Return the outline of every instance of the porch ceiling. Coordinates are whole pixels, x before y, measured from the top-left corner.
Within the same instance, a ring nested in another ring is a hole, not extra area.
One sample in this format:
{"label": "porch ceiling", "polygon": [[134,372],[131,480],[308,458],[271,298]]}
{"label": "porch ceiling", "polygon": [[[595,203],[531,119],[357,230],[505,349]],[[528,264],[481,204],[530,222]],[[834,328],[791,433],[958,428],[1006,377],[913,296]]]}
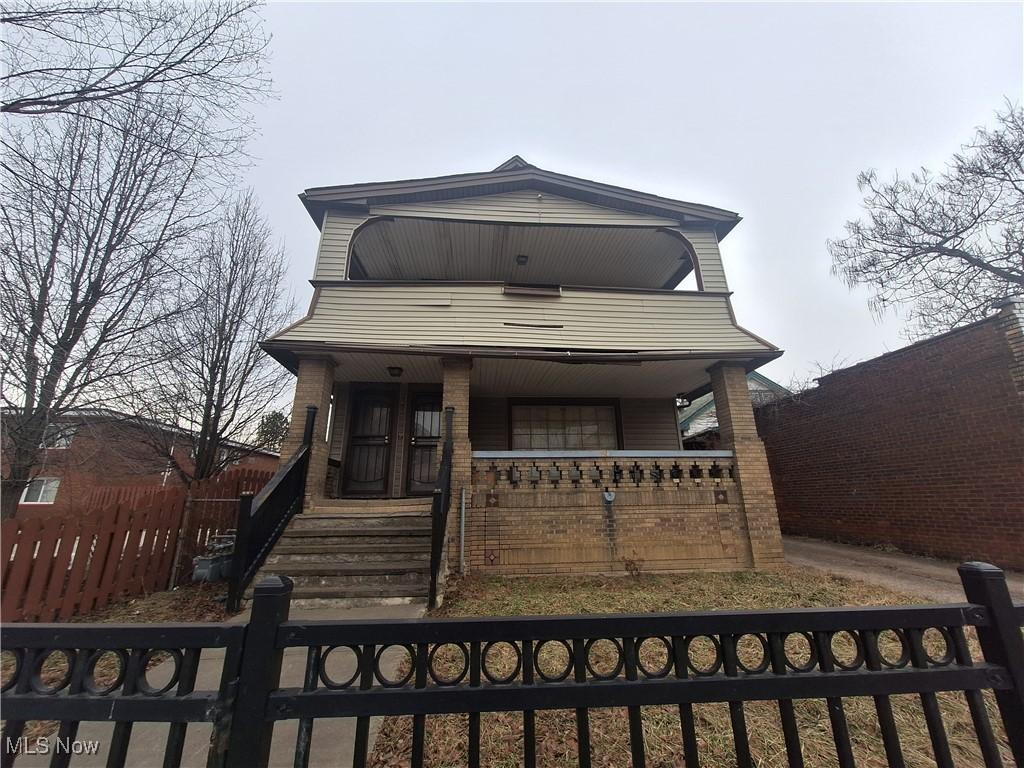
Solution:
{"label": "porch ceiling", "polygon": [[[588,363],[574,364],[541,360],[483,357],[473,359],[471,389],[474,396],[670,397],[700,389],[709,383],[708,369],[718,358],[647,361],[630,363]],[[334,377],[344,381],[420,383],[442,383],[441,356],[394,353],[335,352],[333,356],[337,365]],[[400,377],[392,377],[388,372],[389,366],[403,369]]]}
{"label": "porch ceiling", "polygon": [[668,360],[633,363],[571,364],[535,360],[483,358],[474,360],[471,382],[473,394],[483,396],[669,397],[701,387],[710,380],[706,370],[716,360]]}
{"label": "porch ceiling", "polygon": [[[515,283],[612,285],[622,287],[667,288],[676,287],[693,268],[687,244],[676,235],[657,227],[511,225],[481,222],[397,218],[374,221],[358,231],[352,247],[367,279],[396,280],[408,279],[505,281]],[[526,256],[526,264],[516,263],[519,256]]]}

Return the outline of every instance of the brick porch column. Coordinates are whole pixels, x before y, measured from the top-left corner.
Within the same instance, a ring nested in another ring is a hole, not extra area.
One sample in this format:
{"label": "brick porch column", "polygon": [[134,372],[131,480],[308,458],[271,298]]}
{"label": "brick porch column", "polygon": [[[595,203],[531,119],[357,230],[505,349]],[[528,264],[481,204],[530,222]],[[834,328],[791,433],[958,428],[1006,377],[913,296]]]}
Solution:
{"label": "brick porch column", "polygon": [[442,407],[454,407],[452,435],[453,439],[453,462],[451,484],[451,498],[448,515],[447,536],[448,564],[451,571],[458,570],[458,546],[460,502],[460,490],[465,486],[468,500],[471,478],[471,445],[469,437],[469,397],[472,362],[471,358],[444,358],[443,363]]}
{"label": "brick porch column", "polygon": [[731,448],[734,452],[738,483],[746,517],[754,568],[761,569],[782,565],[784,561],[778,517],[773,488],[764,446],[757,434],[745,370],[741,364],[721,362],[709,369],[723,447]]}
{"label": "brick porch column", "polygon": [[292,412],[288,433],[281,446],[281,461],[287,461],[301,445],[307,405],[315,405],[318,409],[315,425],[307,477],[305,508],[325,496],[329,447],[326,441],[331,395],[334,384],[334,361],[329,358],[300,358]]}

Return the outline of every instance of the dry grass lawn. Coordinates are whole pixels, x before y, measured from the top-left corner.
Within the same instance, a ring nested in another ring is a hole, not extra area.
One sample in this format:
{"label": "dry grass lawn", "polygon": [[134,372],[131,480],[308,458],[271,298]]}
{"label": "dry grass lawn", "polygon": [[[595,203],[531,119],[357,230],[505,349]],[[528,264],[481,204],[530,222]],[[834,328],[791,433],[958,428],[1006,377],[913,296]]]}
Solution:
{"label": "dry grass lawn", "polygon": [[[554,577],[511,579],[469,578],[449,588],[445,606],[434,615],[449,617],[637,612],[669,612],[695,610],[860,606],[920,603],[918,599],[870,585],[817,572],[788,568],[776,574],[750,573],[623,577]],[[489,713],[481,716],[482,765],[510,768],[522,765],[522,713]],[[538,765],[559,768],[577,765],[576,720],[571,710],[536,713]],[[677,707],[643,707],[643,721],[648,767],[684,766]],[[728,708],[725,704],[695,705],[696,725],[702,767],[736,766]],[[610,708],[590,711],[593,765],[614,768],[630,765],[626,709]],[[751,750],[756,766],[787,765],[777,704],[771,701],[744,704]],[[805,762],[810,767],[838,764],[824,700],[804,700],[795,703]],[[467,764],[467,718],[463,716],[428,716],[426,732],[427,765],[437,767]],[[845,699],[844,703],[857,763],[862,768],[886,765],[873,699]],[[893,696],[892,702],[908,767],[936,765],[918,696]],[[939,699],[956,765],[983,765],[970,716],[963,694],[940,694]],[[411,717],[392,717],[384,720],[370,765],[376,768],[395,768],[408,765],[411,748]],[[655,670],[664,660],[665,650],[646,642],[640,652],[652,654],[645,666]],[[990,719],[1004,747],[1004,761],[1012,765],[994,706],[989,697]],[[443,661],[453,673],[462,668],[462,654],[454,653]],[[495,666],[514,665],[514,656],[508,648],[508,659],[494,658]],[[925,636],[926,646],[941,641],[937,633]],[[967,636],[976,658],[980,658],[973,636]],[[851,651],[840,642],[835,645],[838,654]],[[600,670],[601,652],[592,657]],[[740,655],[754,650],[740,648]]]}

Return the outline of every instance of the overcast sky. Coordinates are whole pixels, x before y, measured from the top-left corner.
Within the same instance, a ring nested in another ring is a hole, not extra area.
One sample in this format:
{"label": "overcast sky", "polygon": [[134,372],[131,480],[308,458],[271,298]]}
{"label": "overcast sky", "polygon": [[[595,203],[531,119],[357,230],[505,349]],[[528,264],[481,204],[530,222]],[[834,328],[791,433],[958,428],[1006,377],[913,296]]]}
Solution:
{"label": "overcast sky", "polygon": [[545,169],[737,211],[744,219],[721,244],[739,323],[787,351],[762,371],[785,384],[812,371],[815,363],[856,362],[903,345],[899,317],[878,321],[868,312],[865,292],[850,292],[830,271],[825,239],[842,234],[844,221],[858,214],[857,172],[872,166],[887,173],[926,165],[937,169],[1007,97],[1020,101],[1024,60],[1022,4],[965,4],[387,5],[272,3],[264,12],[273,40],[272,72],[280,98],[260,108],[256,116],[262,135],[253,145],[257,163],[249,176],[278,234],[286,242],[295,292],[302,309],[308,304],[318,231],[295,196],[306,187],[489,170],[515,153]]}

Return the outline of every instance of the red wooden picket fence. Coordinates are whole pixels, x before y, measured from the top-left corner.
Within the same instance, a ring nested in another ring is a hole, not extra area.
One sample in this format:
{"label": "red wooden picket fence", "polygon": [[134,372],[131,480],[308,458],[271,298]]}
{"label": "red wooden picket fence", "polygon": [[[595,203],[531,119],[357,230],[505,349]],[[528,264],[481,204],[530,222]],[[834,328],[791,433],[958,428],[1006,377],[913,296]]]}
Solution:
{"label": "red wooden picket fence", "polygon": [[234,527],[239,493],[256,492],[271,478],[271,472],[237,469],[195,484],[190,488],[126,488],[105,492],[75,517],[4,520],[0,526],[0,573],[2,577],[0,617],[4,621],[51,621],[84,614],[120,599],[167,589],[190,579],[191,559],[205,548],[212,536]]}

